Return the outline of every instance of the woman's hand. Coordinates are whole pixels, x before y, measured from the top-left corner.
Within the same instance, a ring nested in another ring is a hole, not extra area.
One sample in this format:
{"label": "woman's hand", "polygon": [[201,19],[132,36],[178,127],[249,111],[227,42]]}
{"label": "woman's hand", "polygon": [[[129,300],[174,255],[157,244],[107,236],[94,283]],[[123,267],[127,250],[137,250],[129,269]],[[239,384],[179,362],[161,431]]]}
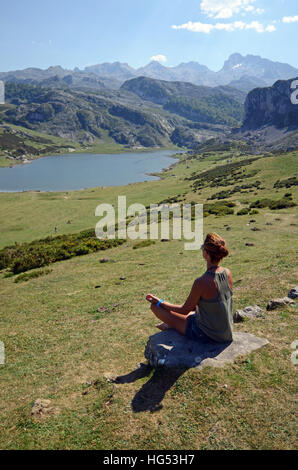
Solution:
{"label": "woman's hand", "polygon": [[157,304],[160,299],[150,294],[147,294],[146,296],[146,300],[153,304]]}

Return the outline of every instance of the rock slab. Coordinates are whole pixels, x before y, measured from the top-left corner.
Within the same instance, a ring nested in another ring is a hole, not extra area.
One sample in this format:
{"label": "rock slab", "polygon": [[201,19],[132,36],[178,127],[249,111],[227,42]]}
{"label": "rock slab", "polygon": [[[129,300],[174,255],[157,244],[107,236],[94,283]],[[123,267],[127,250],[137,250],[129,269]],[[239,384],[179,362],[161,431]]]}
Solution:
{"label": "rock slab", "polygon": [[237,356],[247,354],[264,346],[270,342],[266,339],[257,337],[249,333],[239,332],[233,334],[234,341],[226,343],[220,343],[210,340],[210,342],[196,342],[189,339],[173,329],[169,329],[150,336],[145,349],[145,357],[153,367],[182,367],[191,368],[193,367],[201,369],[206,366],[221,367],[228,363],[233,362]]}

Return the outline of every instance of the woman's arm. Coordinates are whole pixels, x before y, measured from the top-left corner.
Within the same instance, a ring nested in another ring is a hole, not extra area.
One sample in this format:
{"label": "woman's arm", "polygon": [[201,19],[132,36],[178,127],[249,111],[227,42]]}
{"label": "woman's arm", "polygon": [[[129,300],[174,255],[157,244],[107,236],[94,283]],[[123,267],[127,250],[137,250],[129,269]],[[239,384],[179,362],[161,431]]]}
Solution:
{"label": "woman's arm", "polygon": [[[191,311],[195,310],[195,308],[201,295],[201,284],[199,279],[196,279],[193,284],[192,288],[188,297],[183,305],[177,305],[164,301],[162,302],[161,306],[167,310],[182,314],[183,315],[187,315]],[[152,303],[156,304],[160,299],[150,294],[145,298]]]}

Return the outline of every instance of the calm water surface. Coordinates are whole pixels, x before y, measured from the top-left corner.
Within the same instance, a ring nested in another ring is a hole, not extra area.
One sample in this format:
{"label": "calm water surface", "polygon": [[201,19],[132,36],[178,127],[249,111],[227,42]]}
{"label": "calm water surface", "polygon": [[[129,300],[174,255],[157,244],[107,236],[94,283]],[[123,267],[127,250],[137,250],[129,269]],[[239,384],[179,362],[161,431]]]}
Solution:
{"label": "calm water surface", "polygon": [[29,164],[18,165],[11,168],[0,168],[0,192],[16,192],[32,190],[49,191],[80,190],[89,187],[123,185],[135,182],[149,181],[159,179],[145,173],[158,172],[177,161],[170,156],[178,152],[171,150],[162,150],[149,152],[114,154],[67,154],[56,156],[44,157],[33,161]]}

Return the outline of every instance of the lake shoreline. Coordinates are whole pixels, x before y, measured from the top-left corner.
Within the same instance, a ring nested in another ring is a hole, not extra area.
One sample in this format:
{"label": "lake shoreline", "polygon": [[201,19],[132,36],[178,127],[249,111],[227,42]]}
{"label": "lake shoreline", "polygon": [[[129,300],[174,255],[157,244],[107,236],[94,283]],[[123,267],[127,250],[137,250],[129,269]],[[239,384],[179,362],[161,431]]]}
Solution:
{"label": "lake shoreline", "polygon": [[[70,192],[81,191],[92,188],[104,187],[123,186],[130,184],[140,183],[148,181],[157,181],[162,179],[161,174],[169,170],[181,160],[180,156],[185,153],[185,150],[178,151],[175,149],[164,148],[152,150],[146,149],[146,151],[136,149],[132,152],[104,153],[106,154],[95,153],[75,152],[52,155],[46,155],[9,166],[0,168],[0,177],[3,170],[24,168],[37,161],[43,161],[44,157],[49,158],[56,157],[60,157],[65,160],[64,163],[68,157],[79,157],[85,155],[86,159],[86,163],[88,166],[88,157],[110,157],[118,157],[122,155],[125,158],[129,160],[131,156],[135,156],[136,159],[142,155],[151,154],[156,156],[160,153],[160,158],[170,158],[176,160],[176,161],[168,166],[167,165],[156,171],[144,168],[141,173],[139,171],[135,173],[136,181],[130,181],[131,172],[123,176],[129,177],[129,181],[117,184],[109,184],[109,178],[111,174],[115,173],[114,169],[110,169],[108,176],[108,182],[103,185],[101,184],[91,184],[86,186],[84,182],[82,187],[50,189],[43,189],[42,186],[45,182],[41,182],[41,187],[39,188],[9,189],[10,188],[0,189],[0,193],[45,193]],[[32,184],[36,185],[37,178]],[[115,163],[119,165],[119,158]],[[140,174],[144,175],[140,181]],[[103,161],[106,166],[107,160]],[[71,184],[78,184],[75,181]],[[131,171],[136,171],[133,167]],[[170,155],[166,153],[171,151]],[[18,184],[22,185],[23,181]],[[162,152],[166,152],[164,156]],[[125,165],[125,161],[124,159],[123,165]],[[96,173],[96,169],[95,167],[94,173]],[[151,177],[151,179],[145,178],[147,177]],[[154,161],[152,164],[154,168]],[[120,175],[122,174],[120,168]]]}
{"label": "lake shoreline", "polygon": [[[128,153],[148,153],[168,150],[172,151],[177,151],[178,154],[183,153],[188,151],[188,149],[180,150],[179,148],[167,147],[155,147],[149,148],[145,147],[126,149],[114,149],[109,152],[106,150],[101,153],[98,148],[87,147],[87,148],[78,150],[73,148],[67,152],[54,154],[52,153],[44,153],[46,154],[36,156],[32,155],[30,157],[32,158],[26,158],[14,161],[10,159],[9,160],[6,155],[0,155],[8,161],[8,165],[0,166],[0,168],[11,168],[32,163],[36,160],[51,156],[52,157],[56,157],[70,155],[78,155],[86,153],[96,155],[104,154],[105,155],[118,155]],[[10,164],[10,160],[13,162]]]}

